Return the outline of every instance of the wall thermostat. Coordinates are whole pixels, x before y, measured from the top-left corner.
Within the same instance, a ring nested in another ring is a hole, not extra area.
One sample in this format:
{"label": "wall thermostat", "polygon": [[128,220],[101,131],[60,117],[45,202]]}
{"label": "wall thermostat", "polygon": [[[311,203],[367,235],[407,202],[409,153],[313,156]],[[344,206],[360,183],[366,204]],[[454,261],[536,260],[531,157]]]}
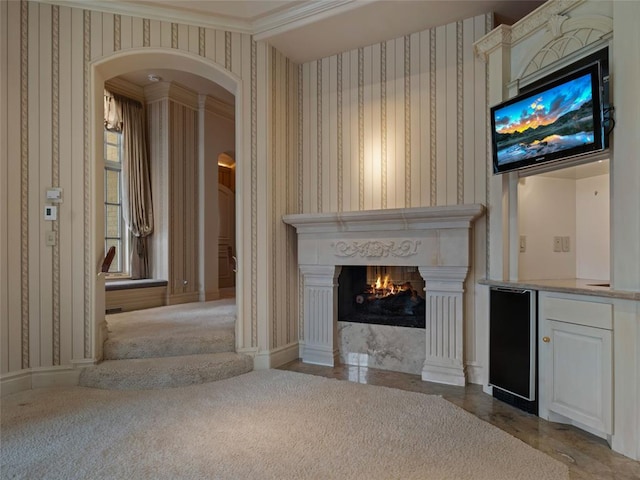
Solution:
{"label": "wall thermostat", "polygon": [[44,220],[53,221],[57,219],[57,207],[55,206],[46,205],[44,208]]}
{"label": "wall thermostat", "polygon": [[46,201],[50,202],[51,203],[61,203],[62,201],[62,188],[48,188],[46,191]]}

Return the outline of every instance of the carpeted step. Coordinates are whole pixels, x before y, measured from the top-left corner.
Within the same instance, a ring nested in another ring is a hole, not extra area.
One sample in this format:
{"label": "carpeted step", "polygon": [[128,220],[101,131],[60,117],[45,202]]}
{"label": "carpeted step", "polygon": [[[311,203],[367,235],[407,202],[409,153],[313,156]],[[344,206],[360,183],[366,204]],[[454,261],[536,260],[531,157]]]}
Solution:
{"label": "carpeted step", "polygon": [[169,329],[158,328],[154,331],[127,333],[120,335],[109,333],[109,337],[104,343],[103,355],[106,360],[134,359],[179,356],[210,353],[235,352],[235,334],[234,317],[228,323],[198,329],[185,327]]}
{"label": "carpeted step", "polygon": [[159,358],[128,359],[122,360],[107,360],[100,364],[83,369],[80,375],[79,386],[103,389],[138,390],[179,387],[216,381],[247,373],[253,369],[253,360],[250,356],[229,352],[178,356]]}

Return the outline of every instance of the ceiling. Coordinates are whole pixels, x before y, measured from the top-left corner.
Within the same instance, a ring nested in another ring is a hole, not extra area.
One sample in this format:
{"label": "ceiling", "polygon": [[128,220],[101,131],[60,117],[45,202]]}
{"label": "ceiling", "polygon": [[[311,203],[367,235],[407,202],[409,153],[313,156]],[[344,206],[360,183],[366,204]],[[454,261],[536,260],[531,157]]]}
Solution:
{"label": "ceiling", "polygon": [[282,0],[275,1],[233,0],[222,1],[156,0],[59,0],[46,0],[54,3],[86,6],[89,2],[92,9],[141,16],[149,18],[252,34],[256,40],[266,41],[296,63],[303,63],[360,47],[369,45],[488,12],[496,13],[496,23],[512,24],[545,2],[538,0]]}
{"label": "ceiling", "polygon": [[[260,0],[195,1],[157,0],[91,0],[91,8],[97,10],[125,14],[251,34],[258,40],[266,41],[296,63],[304,63],[361,47],[396,38],[488,12],[494,12],[496,24],[512,24],[545,2],[540,0],[312,0]],[[211,95],[229,103],[233,103],[233,96],[215,84],[183,72],[164,70],[151,72],[142,71],[127,75],[125,79],[143,87],[149,84],[148,73],[156,73],[167,81],[174,81],[201,93]],[[56,3],[71,5],[86,4],[87,0],[49,0]]]}
{"label": "ceiling", "polygon": [[610,172],[609,159],[602,159],[604,160],[592,161],[574,166],[567,167],[539,174],[542,176],[557,178],[579,180],[596,176],[608,174]]}

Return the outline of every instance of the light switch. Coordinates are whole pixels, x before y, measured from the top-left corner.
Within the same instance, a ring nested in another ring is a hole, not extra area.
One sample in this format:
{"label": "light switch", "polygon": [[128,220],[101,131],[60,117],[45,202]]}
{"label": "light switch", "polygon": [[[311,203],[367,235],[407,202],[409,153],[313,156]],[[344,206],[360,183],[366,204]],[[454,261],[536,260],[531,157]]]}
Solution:
{"label": "light switch", "polygon": [[521,253],[525,253],[526,251],[526,236],[524,235],[520,235],[519,242],[519,252]]}
{"label": "light switch", "polygon": [[562,237],[562,251],[565,252],[569,252],[570,250],[570,238],[569,236],[566,236]]}
{"label": "light switch", "polygon": [[553,251],[556,252],[562,252],[562,237],[558,236],[555,236],[553,240]]}
{"label": "light switch", "polygon": [[56,233],[53,231],[50,231],[46,232],[46,245],[48,246],[52,246],[56,245]]}

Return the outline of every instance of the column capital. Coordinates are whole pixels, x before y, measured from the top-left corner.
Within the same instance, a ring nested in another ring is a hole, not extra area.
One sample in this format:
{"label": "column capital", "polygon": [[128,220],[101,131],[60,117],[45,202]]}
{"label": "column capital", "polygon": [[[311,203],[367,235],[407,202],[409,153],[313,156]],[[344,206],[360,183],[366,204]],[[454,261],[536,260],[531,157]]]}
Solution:
{"label": "column capital", "polygon": [[299,268],[306,282],[309,280],[314,282],[312,283],[318,286],[332,284],[336,282],[338,278],[342,268],[341,266],[331,265],[300,265]]}
{"label": "column capital", "polygon": [[464,282],[467,276],[469,270],[469,266],[419,266],[418,269],[425,282]]}

